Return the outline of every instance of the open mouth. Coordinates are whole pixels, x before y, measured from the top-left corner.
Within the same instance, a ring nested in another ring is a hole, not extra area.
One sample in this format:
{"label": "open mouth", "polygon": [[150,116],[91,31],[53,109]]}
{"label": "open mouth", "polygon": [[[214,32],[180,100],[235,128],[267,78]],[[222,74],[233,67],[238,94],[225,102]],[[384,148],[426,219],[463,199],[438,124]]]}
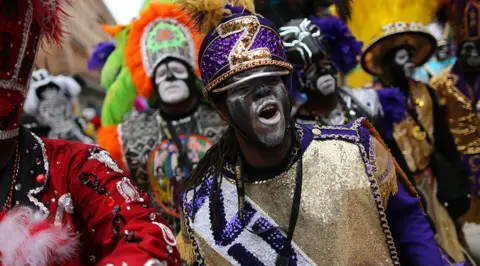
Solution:
{"label": "open mouth", "polygon": [[280,120],[280,111],[277,104],[272,102],[268,102],[263,104],[258,108],[258,116],[261,123],[268,125],[273,125],[279,122]]}

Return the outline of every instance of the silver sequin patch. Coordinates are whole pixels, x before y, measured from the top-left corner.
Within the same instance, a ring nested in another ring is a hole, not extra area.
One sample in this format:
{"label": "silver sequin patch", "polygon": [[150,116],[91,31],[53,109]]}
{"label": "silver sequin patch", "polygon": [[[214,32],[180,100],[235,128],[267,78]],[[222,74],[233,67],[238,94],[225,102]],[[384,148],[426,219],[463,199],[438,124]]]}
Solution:
{"label": "silver sequin patch", "polygon": [[120,173],[124,173],[123,171],[114,160],[113,160],[108,152],[104,150],[94,149],[90,149],[90,157],[87,158],[90,160],[97,160],[103,163],[109,168],[114,171]]}
{"label": "silver sequin patch", "polygon": [[144,202],[144,199],[140,197],[140,195],[136,188],[133,186],[128,177],[123,177],[121,180],[116,183],[116,187],[118,191],[124,198],[126,203],[129,203],[135,201]]}
{"label": "silver sequin patch", "polygon": [[75,213],[74,212],[74,207],[70,192],[61,196],[58,201],[58,206],[55,217],[55,221],[54,224],[58,226],[62,224],[64,212],[71,214]]}

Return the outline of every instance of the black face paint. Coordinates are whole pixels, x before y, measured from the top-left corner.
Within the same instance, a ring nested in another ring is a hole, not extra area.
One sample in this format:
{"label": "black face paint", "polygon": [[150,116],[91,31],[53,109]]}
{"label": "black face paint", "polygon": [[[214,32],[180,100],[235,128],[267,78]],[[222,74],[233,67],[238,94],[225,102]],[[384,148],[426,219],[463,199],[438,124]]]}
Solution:
{"label": "black face paint", "polygon": [[282,144],[285,139],[291,107],[286,87],[282,79],[278,76],[272,76],[253,79],[245,82],[227,91],[226,104],[230,118],[239,131],[249,139],[264,146],[266,148],[275,148]]}
{"label": "black face paint", "polygon": [[388,52],[383,58],[382,62],[388,73],[393,82],[402,82],[406,81],[411,78],[415,67],[414,59],[416,51],[412,46],[408,45],[404,45],[396,48]]}
{"label": "black face paint", "polygon": [[475,70],[479,70],[480,68],[480,40],[475,40],[477,41],[467,41],[460,44],[458,51],[458,60],[461,65],[466,69]]}

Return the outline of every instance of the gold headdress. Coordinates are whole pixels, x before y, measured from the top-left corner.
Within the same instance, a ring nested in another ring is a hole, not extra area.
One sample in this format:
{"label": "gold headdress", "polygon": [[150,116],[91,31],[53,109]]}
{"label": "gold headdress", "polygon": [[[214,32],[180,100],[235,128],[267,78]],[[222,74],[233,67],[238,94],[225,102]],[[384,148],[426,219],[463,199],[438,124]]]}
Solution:
{"label": "gold headdress", "polygon": [[380,61],[382,56],[392,48],[407,44],[412,45],[416,50],[416,55],[414,61],[417,66],[421,65],[427,61],[436,49],[436,38],[426,31],[425,26],[429,24],[434,20],[439,4],[439,0],[352,0],[352,12],[349,26],[354,36],[365,43],[364,52],[361,59],[361,63],[364,70],[373,75],[380,76],[382,72]]}

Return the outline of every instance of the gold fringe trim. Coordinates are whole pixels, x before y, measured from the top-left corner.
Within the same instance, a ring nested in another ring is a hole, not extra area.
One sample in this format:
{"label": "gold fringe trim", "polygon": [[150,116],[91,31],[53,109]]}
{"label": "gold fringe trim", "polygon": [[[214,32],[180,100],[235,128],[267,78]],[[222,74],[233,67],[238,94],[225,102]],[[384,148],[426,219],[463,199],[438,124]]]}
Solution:
{"label": "gold fringe trim", "polygon": [[179,252],[181,259],[187,263],[187,265],[193,265],[193,264],[195,260],[195,256],[194,249],[191,242],[187,240],[183,237],[182,233],[179,233],[176,240],[177,245],[177,249]]}
{"label": "gold fringe trim", "polygon": [[362,122],[362,126],[363,126],[368,129],[371,135],[383,146],[384,146],[388,153],[391,157],[395,166],[395,173],[398,179],[409,193],[411,195],[418,198],[418,194],[416,189],[411,183],[404,172],[400,167],[394,158],[391,154],[390,151],[378,132],[377,132],[375,128],[367,119],[363,119]]}
{"label": "gold fringe trim", "polygon": [[387,180],[380,184],[379,183],[380,195],[382,200],[382,204],[385,209],[386,209],[388,204],[388,200],[390,196],[396,194],[398,191],[397,179],[395,175],[395,173],[390,173],[391,176],[387,178]]}

